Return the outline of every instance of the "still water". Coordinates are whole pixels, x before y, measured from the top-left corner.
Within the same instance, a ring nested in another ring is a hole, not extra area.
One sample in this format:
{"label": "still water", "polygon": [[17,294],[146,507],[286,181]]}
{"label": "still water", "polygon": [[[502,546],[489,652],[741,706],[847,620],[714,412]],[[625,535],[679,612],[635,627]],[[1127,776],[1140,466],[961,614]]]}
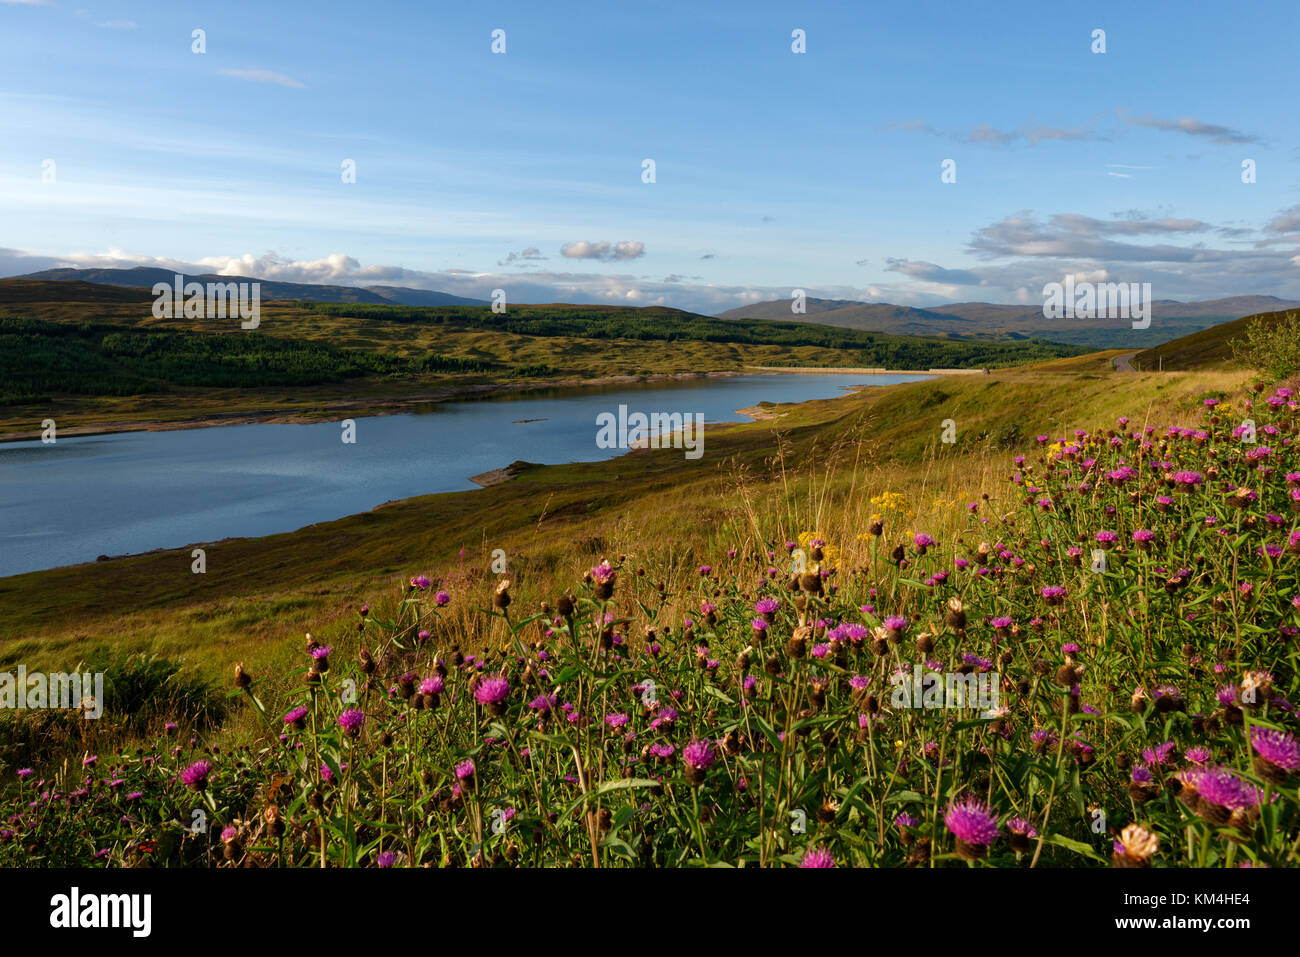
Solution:
{"label": "still water", "polygon": [[340,422],[240,425],[157,432],[140,432],[0,444],[0,576],[95,560],[96,556],[129,554],[241,536],[264,536],[365,511],[388,501],[425,494],[477,488],[469,478],[519,460],[548,464],[605,459],[625,452],[597,447],[597,416],[626,405],[630,412],[702,413],[708,422],[745,420],[734,411],[763,401],[794,402],[840,395],[848,386],[893,384],[927,377],[914,375],[792,375],[773,374],[566,390],[538,390],[509,397],[430,404],[416,414],[355,418],[356,444],[343,444]]}

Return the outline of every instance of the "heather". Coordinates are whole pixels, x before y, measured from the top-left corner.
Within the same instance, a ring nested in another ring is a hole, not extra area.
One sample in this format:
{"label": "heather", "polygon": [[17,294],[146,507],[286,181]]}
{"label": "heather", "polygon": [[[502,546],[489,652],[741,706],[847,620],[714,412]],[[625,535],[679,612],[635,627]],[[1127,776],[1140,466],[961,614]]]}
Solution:
{"label": "heather", "polygon": [[[918,486],[855,489],[829,510],[793,490],[781,510],[757,506],[687,565],[656,541],[525,581],[511,572],[487,580],[449,568],[408,568],[399,594],[377,593],[325,638],[306,637],[282,675],[227,663],[238,724],[217,733],[178,720],[126,745],[28,769],[7,768],[0,855],[3,864],[298,866],[1116,866],[1295,866],[1299,852],[1296,644],[1300,613],[1300,459],[1294,448],[1299,405],[1289,389],[1257,388],[1237,396],[1205,395],[1196,420],[1174,427],[1121,417],[1104,429],[1032,436],[1032,451],[998,455],[998,486],[949,481],[940,501],[922,501]],[[913,694],[918,673],[928,686],[997,688],[996,703]]]}

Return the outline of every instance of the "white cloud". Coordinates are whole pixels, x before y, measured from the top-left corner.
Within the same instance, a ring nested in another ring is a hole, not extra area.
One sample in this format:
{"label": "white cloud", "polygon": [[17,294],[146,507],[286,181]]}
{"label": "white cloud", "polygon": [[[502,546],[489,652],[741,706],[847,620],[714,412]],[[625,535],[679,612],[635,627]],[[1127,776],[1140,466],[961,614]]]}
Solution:
{"label": "white cloud", "polygon": [[616,243],[605,241],[593,242],[584,240],[566,243],[561,248],[560,253],[567,258],[612,261],[628,260],[640,258],[645,254],[645,243],[637,241],[624,241]]}
{"label": "white cloud", "polygon": [[498,261],[498,265],[502,266],[516,264],[524,264],[541,261],[546,261],[548,257],[542,255],[540,249],[536,247],[529,247],[518,252],[511,251],[504,260]]}
{"label": "white cloud", "polygon": [[1178,132],[1193,136],[1208,137],[1212,142],[1224,144],[1256,144],[1262,142],[1259,138],[1219,124],[1208,123],[1192,117],[1185,117],[1171,120],[1156,118],[1149,114],[1138,117],[1129,115],[1126,110],[1119,110],[1119,115],[1125,124],[1172,132]]}
{"label": "white cloud", "polygon": [[[814,298],[885,302],[921,307],[974,299],[992,302],[1034,301],[1034,291],[1071,273],[1078,281],[1150,281],[1158,298],[1193,300],[1259,293],[1300,300],[1300,241],[1291,230],[1300,228],[1300,207],[1290,207],[1252,228],[1234,228],[1243,239],[1219,247],[1200,241],[1207,233],[1222,233],[1224,228],[1196,219],[1132,210],[1104,219],[1069,212],[1040,217],[1029,211],[1013,214],[975,230],[967,247],[967,262],[948,265],[923,259],[882,256],[885,273],[897,279],[860,286],[789,281],[783,276],[766,277],[769,282],[717,284],[674,273],[657,278],[633,274],[566,271],[543,260],[537,246],[510,253],[497,269],[416,269],[381,263],[364,264],[362,258],[345,252],[295,259],[273,252],[204,256],[192,261],[131,253],[120,249],[59,254],[0,248],[0,277],[62,266],[120,268],[143,265],[190,273],[210,273],[285,281],[360,286],[380,284],[441,291],[476,299],[490,299],[494,288],[504,288],[511,303],[552,303],[664,305],[710,315],[757,302],[788,298],[791,288],[802,287]],[[564,245],[564,259],[610,262],[640,258],[645,251],[643,242],[581,241]]]}

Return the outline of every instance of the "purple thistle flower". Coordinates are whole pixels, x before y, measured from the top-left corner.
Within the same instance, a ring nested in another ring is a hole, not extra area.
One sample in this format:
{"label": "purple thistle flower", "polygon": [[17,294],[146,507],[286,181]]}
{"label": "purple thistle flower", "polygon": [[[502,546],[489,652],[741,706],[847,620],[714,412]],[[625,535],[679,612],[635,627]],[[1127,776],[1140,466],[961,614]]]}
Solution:
{"label": "purple thistle flower", "polygon": [[716,759],[716,755],[709,740],[694,740],[682,748],[682,759],[690,767],[700,770],[706,769],[713,765]]}
{"label": "purple thistle flower", "polygon": [[475,699],[482,706],[500,706],[508,696],[510,690],[509,681],[502,675],[490,675],[479,680],[474,692]]}
{"label": "purple thistle flower", "polygon": [[363,710],[356,708],[351,708],[342,712],[337,719],[337,723],[347,737],[355,737],[359,734],[366,717]]}
{"label": "purple thistle flower", "polygon": [[444,679],[441,675],[435,674],[433,676],[423,679],[418,686],[419,693],[422,695],[440,695],[444,691],[445,685]]}
{"label": "purple thistle flower", "polygon": [[807,850],[798,867],[803,868],[835,868],[835,859],[832,853],[826,848],[818,847]]}
{"label": "purple thistle flower", "polygon": [[1040,589],[1040,593],[1049,605],[1061,605],[1068,594],[1068,590],[1063,586],[1046,586]]}
{"label": "purple thistle flower", "polygon": [[1282,731],[1253,726],[1250,734],[1251,744],[1256,754],[1265,761],[1274,766],[1285,771],[1292,772],[1300,771],[1300,747],[1293,735]]}
{"label": "purple thistle flower", "polygon": [[972,795],[964,799],[949,804],[944,817],[944,823],[960,844],[964,844],[977,849],[986,848],[996,840],[999,835],[997,817],[990,807]]}
{"label": "purple thistle flower", "polygon": [[1036,744],[1052,743],[1055,739],[1055,736],[1050,730],[1044,729],[1036,729],[1030,732],[1030,739]]}
{"label": "purple thistle flower", "polygon": [[846,624],[844,634],[853,643],[859,643],[867,638],[870,632],[864,625],[857,623]]}
{"label": "purple thistle flower", "polygon": [[541,694],[528,703],[528,707],[539,712],[544,714],[549,712],[555,707],[558,700],[557,696],[553,695]]}
{"label": "purple thistle flower", "polygon": [[1006,823],[1008,829],[1012,834],[1019,835],[1031,840],[1035,839],[1039,836],[1039,832],[1030,822],[1025,819],[1020,817],[1009,819]]}
{"label": "purple thistle flower", "polygon": [[1238,809],[1247,809],[1258,804],[1258,795],[1253,787],[1245,783],[1232,771],[1224,766],[1205,770],[1196,777],[1195,788],[1201,799],[1210,804],[1231,810]]}
{"label": "purple thistle flower", "polygon": [[1148,765],[1160,765],[1164,763],[1168,760],[1176,745],[1174,741],[1168,741],[1158,745],[1154,749],[1150,748],[1143,750],[1143,758]]}
{"label": "purple thistle flower", "polygon": [[180,778],[183,784],[193,790],[202,790],[206,785],[212,769],[211,763],[205,760],[199,760],[185,769],[181,774]]}

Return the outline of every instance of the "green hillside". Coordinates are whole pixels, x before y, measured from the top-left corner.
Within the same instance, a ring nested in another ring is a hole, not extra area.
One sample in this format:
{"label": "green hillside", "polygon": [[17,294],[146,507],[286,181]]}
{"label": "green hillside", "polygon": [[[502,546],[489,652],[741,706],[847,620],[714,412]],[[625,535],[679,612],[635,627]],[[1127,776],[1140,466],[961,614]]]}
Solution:
{"label": "green hillside", "polygon": [[1131,360],[1134,368],[1145,371],[1173,371],[1190,370],[1234,362],[1233,341],[1244,341],[1252,324],[1258,322],[1268,326],[1296,320],[1300,313],[1294,309],[1248,316],[1187,335],[1140,352]]}
{"label": "green hillside", "polygon": [[150,291],[71,281],[0,280],[0,435],[18,438],[49,416],[74,432],[192,422],[327,417],[363,406],[370,413],[405,411],[410,402],[443,399],[460,394],[547,384],[571,385],[614,378],[738,373],[754,366],[920,369],[1003,367],[1079,354],[1080,348],[1038,341],[964,342],[935,337],[896,336],[813,324],[756,320],[733,322],[671,309],[564,305],[515,305],[502,315],[486,307],[423,307],[265,300],[256,332],[241,330],[237,321],[202,318],[154,318]]}

